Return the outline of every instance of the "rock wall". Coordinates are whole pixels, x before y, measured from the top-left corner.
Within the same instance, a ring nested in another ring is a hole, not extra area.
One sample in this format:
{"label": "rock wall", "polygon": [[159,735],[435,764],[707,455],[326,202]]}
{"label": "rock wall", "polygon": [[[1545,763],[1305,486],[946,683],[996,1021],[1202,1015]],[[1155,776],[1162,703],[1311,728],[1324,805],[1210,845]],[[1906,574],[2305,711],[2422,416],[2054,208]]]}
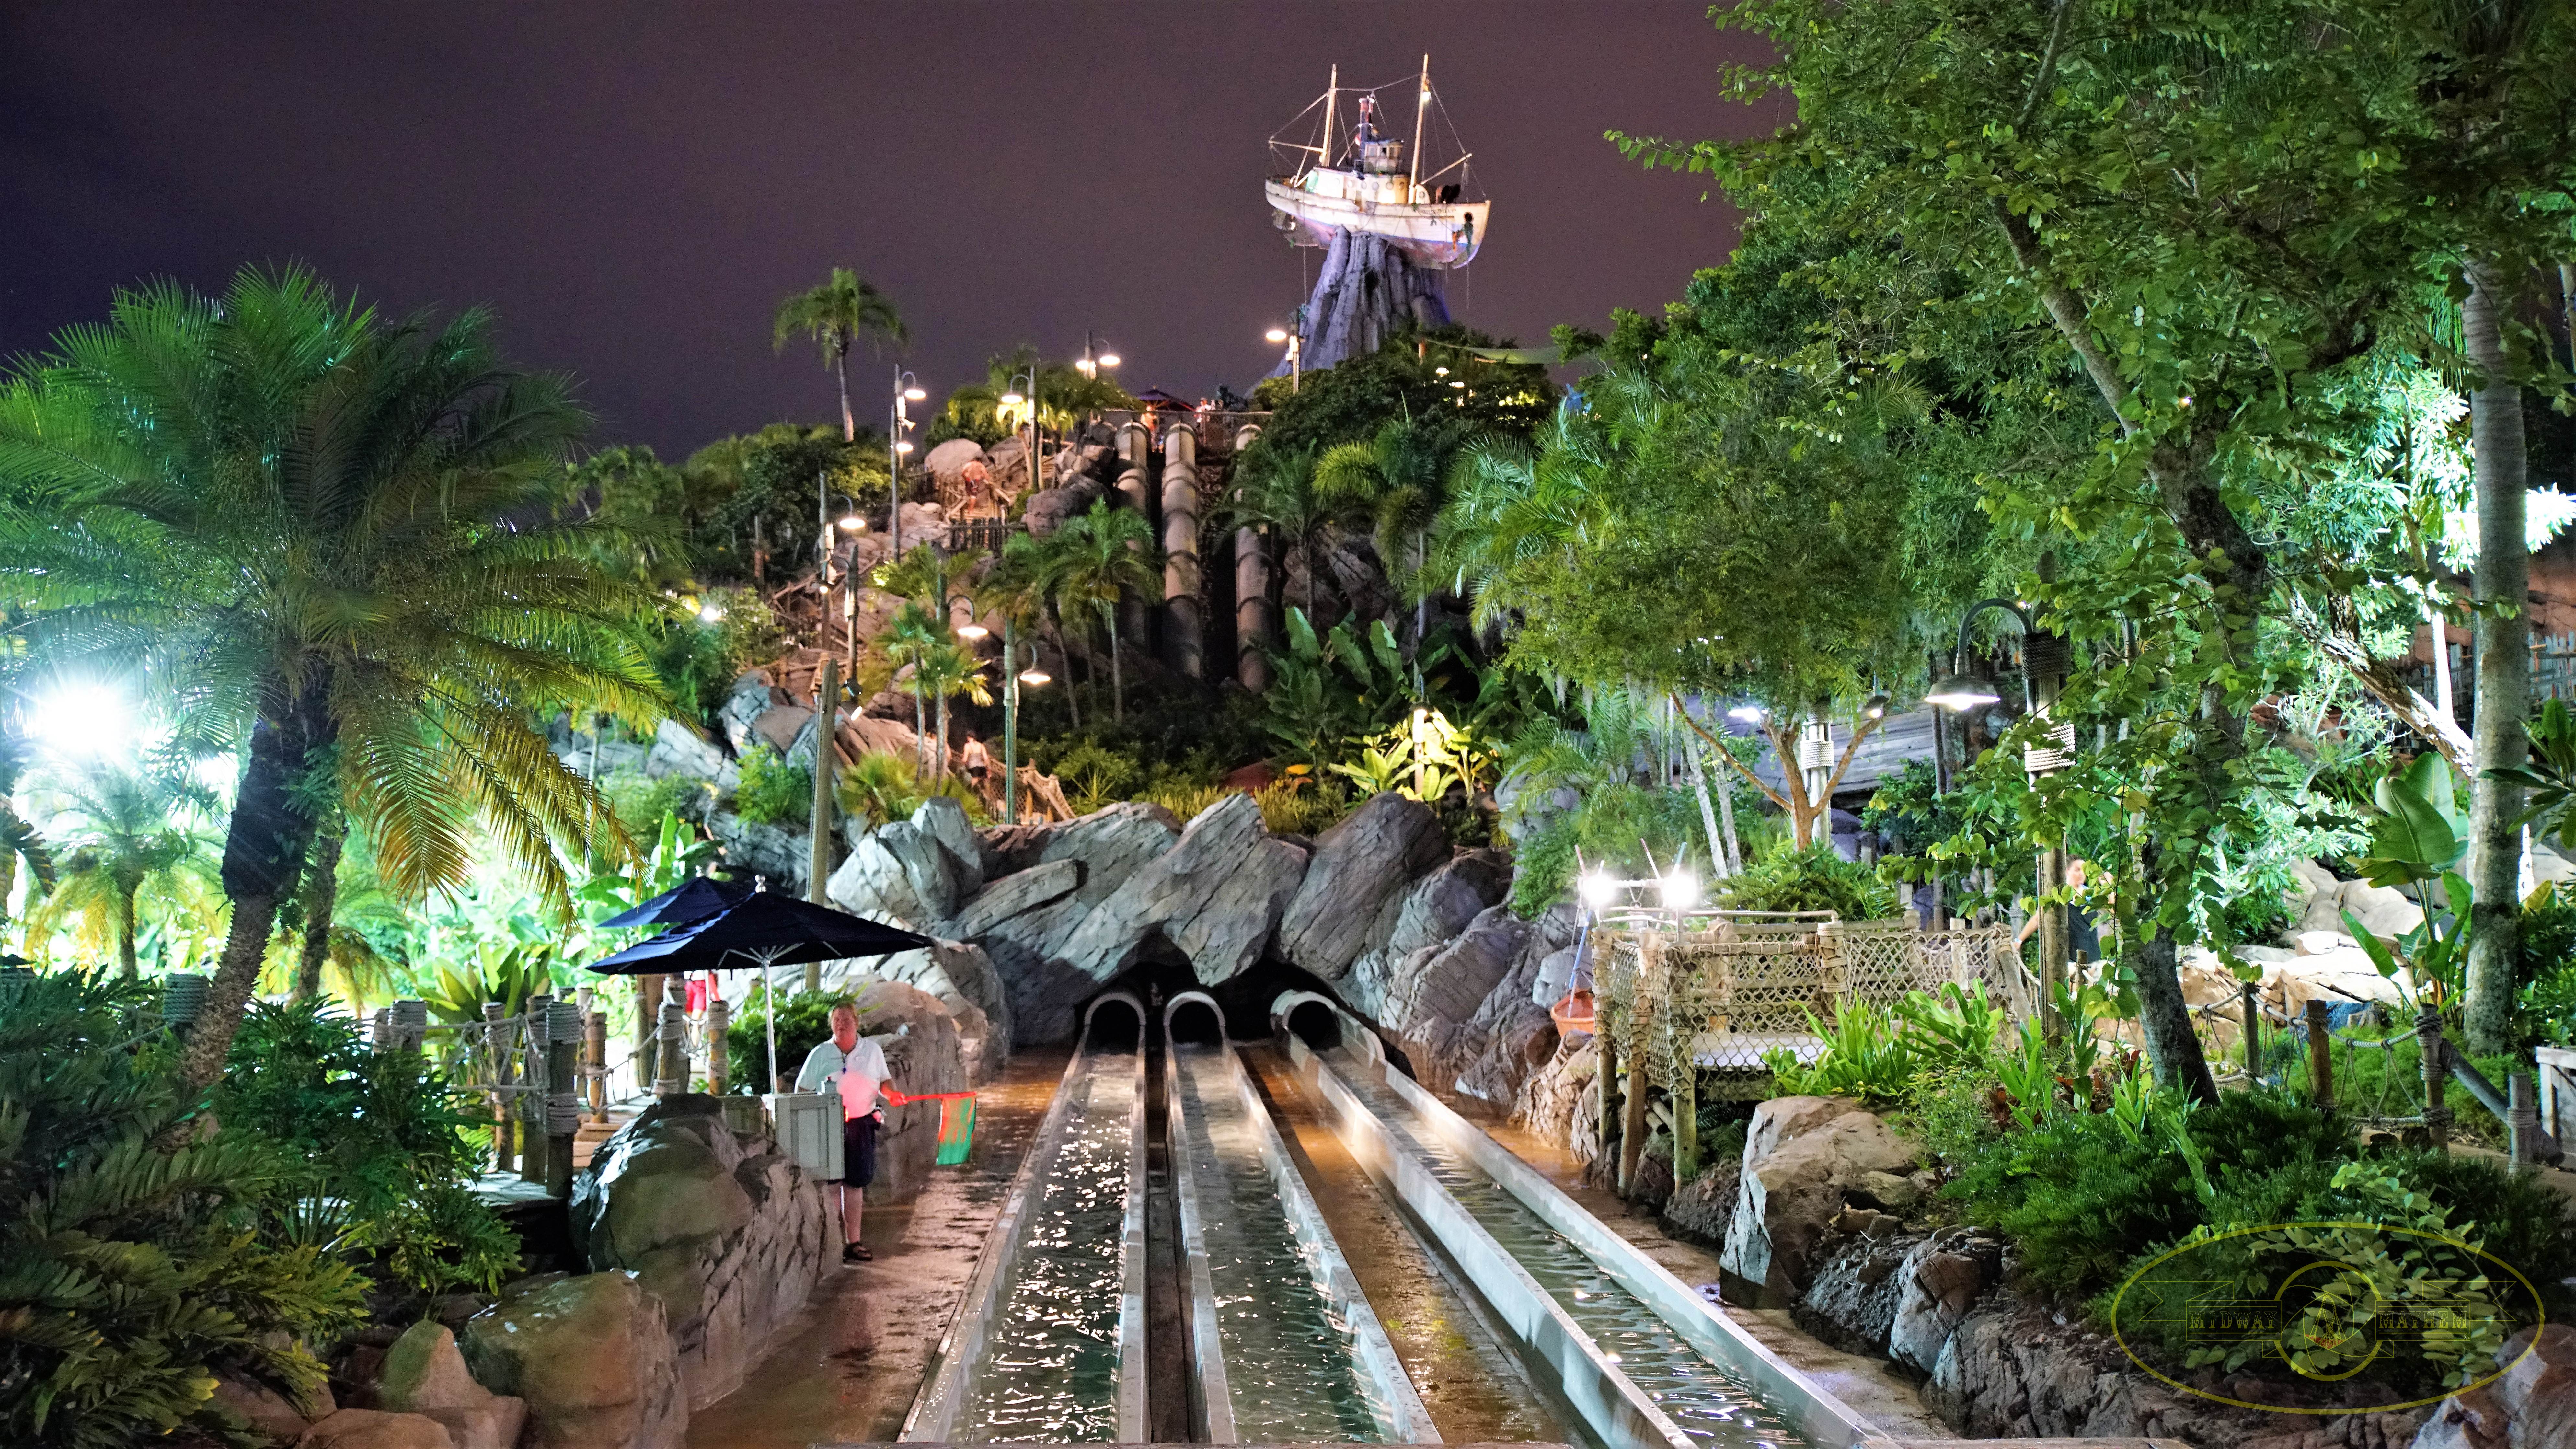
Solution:
{"label": "rock wall", "polygon": [[573,1276],[547,1275],[510,1285],[498,1303],[469,1321],[457,1341],[473,1377],[490,1391],[525,1401],[526,1416],[519,1449],[682,1449],[691,1408],[661,1299],[624,1271]]}
{"label": "rock wall", "polygon": [[719,1098],[693,1094],[661,1099],[600,1146],[588,1167],[575,1177],[569,1213],[576,1250],[597,1273],[625,1272],[657,1301],[690,1407],[703,1407],[737,1388],[767,1339],[805,1304],[814,1284],[839,1257],[837,1205],[765,1136],[743,1138],[724,1125]]}

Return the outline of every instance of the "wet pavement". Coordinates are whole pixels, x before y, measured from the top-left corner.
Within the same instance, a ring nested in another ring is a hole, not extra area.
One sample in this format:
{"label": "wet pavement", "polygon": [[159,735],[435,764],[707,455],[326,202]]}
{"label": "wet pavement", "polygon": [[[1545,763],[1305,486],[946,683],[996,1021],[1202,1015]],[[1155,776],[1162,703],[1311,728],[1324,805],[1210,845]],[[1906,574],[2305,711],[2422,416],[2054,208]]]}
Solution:
{"label": "wet pavement", "polygon": [[1016,1055],[999,1081],[977,1088],[976,1142],[969,1163],[935,1171],[929,1185],[912,1203],[868,1206],[863,1239],[878,1259],[838,1270],[821,1284],[795,1323],[777,1337],[768,1356],[749,1372],[744,1389],[691,1416],[687,1449],[798,1449],[817,1442],[883,1442],[895,1440],[1023,1157],[1066,1068],[1070,1048],[1034,1049]]}

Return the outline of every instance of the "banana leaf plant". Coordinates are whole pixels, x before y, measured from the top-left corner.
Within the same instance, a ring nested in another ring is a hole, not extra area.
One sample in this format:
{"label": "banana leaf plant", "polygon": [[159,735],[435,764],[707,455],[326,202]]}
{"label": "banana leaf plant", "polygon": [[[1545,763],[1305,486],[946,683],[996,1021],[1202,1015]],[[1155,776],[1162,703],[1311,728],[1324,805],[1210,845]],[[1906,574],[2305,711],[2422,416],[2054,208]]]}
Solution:
{"label": "banana leaf plant", "polygon": [[[2411,979],[2410,1006],[2452,1009],[2463,987],[2473,891],[2456,867],[2467,851],[2467,824],[2457,807],[2449,767],[2439,756],[2427,751],[2406,768],[2382,779],[2375,790],[2369,854],[2359,865],[2370,884],[2408,891],[2423,909],[2424,921],[2398,938],[2393,950],[2347,909],[2341,912],[2349,932],[2384,978],[2396,979],[2401,964]],[[2425,889],[2437,882],[2442,893],[2437,901]]]}

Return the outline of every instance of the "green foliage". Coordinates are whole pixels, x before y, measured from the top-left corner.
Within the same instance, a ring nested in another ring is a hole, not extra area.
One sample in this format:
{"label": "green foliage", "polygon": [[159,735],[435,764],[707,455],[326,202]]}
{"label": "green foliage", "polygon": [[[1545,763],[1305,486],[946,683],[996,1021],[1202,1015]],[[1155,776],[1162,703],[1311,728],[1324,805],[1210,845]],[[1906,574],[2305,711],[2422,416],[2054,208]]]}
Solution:
{"label": "green foliage", "polygon": [[[767,1008],[768,996],[766,983],[754,983],[749,997],[730,1022],[726,1037],[728,1056],[726,1091],[738,1095],[763,1095],[770,1089],[762,1084],[768,1061]],[[778,1011],[777,1058],[781,1075],[791,1083],[809,1053],[832,1035],[828,1016],[834,1007],[853,1003],[850,995],[819,992],[788,994]],[[866,1013],[862,1012],[860,1026],[863,1035],[868,1030]]]}
{"label": "green foliage", "polygon": [[280,1211],[284,1239],[336,1246],[375,1257],[394,1280],[422,1299],[462,1286],[490,1293],[520,1269],[518,1238],[470,1190],[479,1165],[465,1131],[481,1117],[470,1098],[453,1088],[445,1070],[424,1054],[375,1051],[364,1042],[355,1022],[319,1002],[253,1005],[231,1046],[227,1076],[215,1108],[228,1129],[252,1132],[289,1148],[291,1201]]}
{"label": "green foliage", "polygon": [[1884,779],[1858,816],[1864,829],[1878,833],[1888,855],[1919,855],[1935,842],[1956,835],[1964,824],[1956,796],[1936,793],[1936,775],[1929,760],[1908,759],[1897,773]]}
{"label": "green foliage", "polygon": [[791,826],[811,820],[815,788],[811,768],[788,762],[776,748],[761,744],[742,756],[739,762],[740,778],[734,798],[735,812],[748,822],[776,826]]}
{"label": "green foliage", "polygon": [[1153,788],[1137,798],[1162,806],[1185,824],[1230,795],[1243,792],[1219,785],[1194,785],[1176,783]]}
{"label": "green foliage", "polygon": [[756,588],[719,585],[680,595],[674,606],[654,623],[647,640],[653,672],[672,696],[678,717],[701,728],[709,727],[736,679],[746,670],[776,660],[786,647],[786,634],[772,607]]}
{"label": "green foliage", "polygon": [[1986,996],[1982,982],[1966,990],[1947,982],[1936,995],[1913,991],[1885,1010],[1860,1001],[1847,1004],[1828,1025],[1808,1015],[1810,1031],[1824,1043],[1815,1061],[1803,1067],[1787,1048],[1775,1048],[1763,1058],[1777,1092],[1789,1095],[1845,1095],[1886,1104],[1907,1100],[1924,1074],[1944,1074],[1984,1065],[2005,1016]]}
{"label": "green foliage", "polygon": [[[1016,433],[1025,436],[1030,417],[1026,373],[1036,368],[1034,401],[1040,425],[1062,433],[1095,412],[1142,409],[1142,404],[1104,373],[1085,374],[1073,361],[1043,362],[1034,348],[1023,345],[1010,354],[989,357],[986,380],[960,387],[950,394],[925,434],[925,449],[956,437],[968,437],[987,447]],[[1024,401],[1014,404],[1001,401],[1012,393],[1020,393]]]}
{"label": "green foliage", "polygon": [[362,1320],[364,1281],[317,1243],[282,1241],[261,1227],[294,1169],[276,1145],[234,1127],[200,1133],[191,1123],[198,1100],[183,1091],[150,997],[140,985],[59,972],[17,984],[0,1004],[0,1439],[32,1449],[124,1449],[191,1423],[215,1431],[207,1402],[218,1367],[250,1367],[303,1397],[321,1389],[325,1373],[309,1347],[354,1329]]}
{"label": "green foliage", "polygon": [[[1701,877],[1706,880],[1705,843],[1696,794],[1685,789],[1663,790],[1622,783],[1598,788],[1584,795],[1575,808],[1553,817],[1519,842],[1511,902],[1514,913],[1533,920],[1565,895],[1579,872],[1579,861],[1607,866],[1623,878],[1642,879],[1668,871],[1675,860],[1690,857],[1701,861]],[[1654,869],[1643,855],[1650,850],[1661,870]]]}
{"label": "green foliage", "polygon": [[1392,336],[1373,353],[1348,359],[1329,369],[1307,371],[1292,391],[1286,378],[1266,380],[1255,391],[1256,404],[1273,414],[1252,451],[1318,455],[1337,444],[1370,441],[1389,423],[1410,418],[1462,438],[1480,433],[1525,438],[1548,416],[1558,394],[1542,366],[1485,359],[1467,349],[1498,346],[1493,339],[1460,326]]}
{"label": "green foliage", "polygon": [[1312,837],[1331,827],[1351,811],[1356,802],[1339,782],[1317,780],[1310,776],[1288,775],[1255,793],[1267,830],[1276,834],[1294,834]]}
{"label": "green foliage", "polygon": [[611,771],[599,781],[600,792],[629,835],[640,840],[652,838],[666,817],[691,822],[702,821],[716,804],[712,788],[707,782],[676,775],[653,777],[634,771]]}
{"label": "green foliage", "polygon": [[1842,859],[1828,843],[1820,842],[1798,850],[1779,850],[1749,864],[1744,873],[1720,884],[1729,909],[1769,911],[1834,911],[1841,919],[1854,921],[1887,919],[1897,913],[1896,891],[1869,867]]}
{"label": "green foliage", "polygon": [[925,800],[913,761],[899,754],[873,751],[861,755],[846,769],[837,773],[833,781],[838,808],[845,814],[866,821],[870,827],[909,817]]}

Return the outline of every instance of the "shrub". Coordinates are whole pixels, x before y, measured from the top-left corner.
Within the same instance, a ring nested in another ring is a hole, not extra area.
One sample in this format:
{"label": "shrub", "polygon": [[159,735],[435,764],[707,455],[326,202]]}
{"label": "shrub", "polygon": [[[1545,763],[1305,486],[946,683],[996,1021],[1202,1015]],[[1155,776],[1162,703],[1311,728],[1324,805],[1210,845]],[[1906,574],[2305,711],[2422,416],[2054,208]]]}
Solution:
{"label": "shrub", "polygon": [[1895,916],[1898,907],[1897,892],[1869,867],[1841,859],[1829,843],[1819,842],[1800,850],[1776,851],[1754,863],[1722,887],[1729,908],[1762,911],[1833,911],[1844,920],[1874,920]]}
{"label": "shrub", "polygon": [[712,787],[705,782],[680,776],[650,777],[631,771],[608,772],[598,785],[616,819],[633,836],[648,844],[666,814],[687,821],[702,821],[713,802]]}
{"label": "shrub", "polygon": [[762,744],[744,755],[740,762],[740,780],[734,798],[735,813],[752,823],[776,826],[798,825],[812,819],[814,784],[811,768],[788,762],[776,749]]}
{"label": "shrub", "polygon": [[1275,834],[1294,834],[1312,837],[1342,820],[1354,806],[1347,790],[1341,783],[1293,775],[1283,778],[1256,792],[1254,797],[1261,810],[1266,829]]}
{"label": "shrub", "polygon": [[1086,814],[1128,797],[1144,774],[1134,757],[1085,739],[1057,755],[1050,770],[1063,785],[1068,803],[1076,812]]}
{"label": "shrub", "polygon": [[2178,1238],[2202,1221],[2202,1207],[2189,1176],[2176,1170],[2172,1155],[2161,1143],[2133,1141],[2109,1114],[2071,1113],[2051,1118],[2030,1129],[1999,1134],[1955,1167],[1957,1176],[1944,1192],[1960,1202],[1969,1220],[2004,1231],[2019,1243],[2024,1268],[2036,1281],[2062,1294],[2089,1295],[2117,1282],[2126,1264],[2146,1247]]}
{"label": "shrub", "polygon": [[233,1041],[216,1110],[229,1127],[256,1133],[289,1149],[295,1162],[280,1222],[288,1240],[324,1241],[345,1232],[350,1246],[372,1254],[390,1278],[425,1298],[465,1284],[491,1292],[520,1268],[516,1235],[468,1190],[479,1166],[466,1132],[490,1119],[451,1086],[445,1070],[420,1053],[374,1051],[362,1041],[356,1023],[319,1001],[253,1005]]}
{"label": "shrub", "polygon": [[1217,785],[1195,785],[1175,783],[1150,788],[1138,798],[1164,807],[1185,824],[1229,795],[1243,792]]}
{"label": "shrub", "polygon": [[266,1210],[294,1169],[279,1146],[235,1125],[202,1131],[145,984],[62,972],[16,983],[0,1002],[0,1442],[40,1449],[122,1449],[192,1423],[216,1433],[206,1398],[215,1369],[251,1367],[305,1399],[323,1386],[324,1370],[307,1345],[337,1338],[362,1322],[364,1281],[319,1245],[281,1241],[260,1231]]}
{"label": "shrub", "polygon": [[917,770],[912,760],[894,752],[867,752],[834,778],[836,801],[842,811],[873,826],[909,817],[926,798],[920,789]]}

